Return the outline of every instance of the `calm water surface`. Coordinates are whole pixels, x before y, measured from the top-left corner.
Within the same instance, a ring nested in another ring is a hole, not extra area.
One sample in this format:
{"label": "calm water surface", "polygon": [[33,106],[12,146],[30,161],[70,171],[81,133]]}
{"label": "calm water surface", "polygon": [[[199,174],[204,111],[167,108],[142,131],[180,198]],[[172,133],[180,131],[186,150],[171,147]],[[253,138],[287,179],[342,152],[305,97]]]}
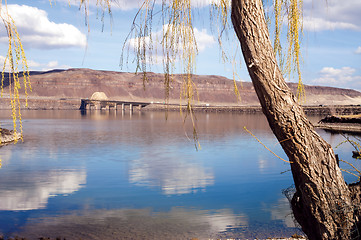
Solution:
{"label": "calm water surface", "polygon": [[[293,182],[289,166],[264,148],[251,136],[243,130],[244,125],[273,151],[281,157],[287,159],[261,114],[197,114],[199,136],[201,149],[197,151],[192,140],[192,127],[188,123],[184,125],[179,113],[169,113],[167,121],[163,112],[128,113],[100,111],[83,114],[78,111],[23,111],[25,137],[23,143],[13,144],[0,148],[1,167],[0,172],[0,234],[8,237],[16,235],[37,239],[41,237],[65,237],[69,239],[147,239],[235,238],[240,239],[250,238],[287,237],[300,231],[294,226],[287,198],[282,194],[282,190],[291,186]],[[334,146],[344,139],[339,135],[332,135],[320,130],[320,134]],[[344,159],[351,159],[351,146],[343,145],[335,150]],[[13,128],[7,111],[0,111],[1,127]],[[311,117],[315,122],[321,117]]]}

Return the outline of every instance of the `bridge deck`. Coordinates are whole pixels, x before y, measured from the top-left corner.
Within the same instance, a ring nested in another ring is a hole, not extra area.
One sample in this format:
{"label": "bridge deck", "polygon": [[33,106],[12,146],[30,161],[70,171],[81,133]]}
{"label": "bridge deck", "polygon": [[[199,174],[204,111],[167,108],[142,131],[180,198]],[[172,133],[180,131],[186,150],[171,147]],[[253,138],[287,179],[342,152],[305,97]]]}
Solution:
{"label": "bridge deck", "polygon": [[117,100],[98,100],[86,99],[82,99],[80,109],[82,110],[99,109],[111,109],[109,108],[118,109],[120,106],[124,111],[126,106],[130,108],[131,112],[133,109],[133,107],[138,106],[139,110],[140,109],[150,104],[151,103],[141,102],[119,101]]}

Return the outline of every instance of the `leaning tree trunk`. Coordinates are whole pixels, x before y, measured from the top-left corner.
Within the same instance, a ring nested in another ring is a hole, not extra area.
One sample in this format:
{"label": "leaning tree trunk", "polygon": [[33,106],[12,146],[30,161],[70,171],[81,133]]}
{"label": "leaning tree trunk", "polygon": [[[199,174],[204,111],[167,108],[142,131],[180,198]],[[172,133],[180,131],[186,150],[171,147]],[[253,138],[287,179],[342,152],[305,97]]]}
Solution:
{"label": "leaning tree trunk", "polygon": [[312,125],[306,117],[302,108],[297,102],[294,95],[285,82],[277,64],[270,40],[263,9],[262,0],[232,0],[232,21],[237,35],[240,41],[246,64],[264,113],[268,120],[270,126],[289,159],[296,189],[296,192],[292,200],[292,206],[295,217],[304,231],[310,239],[350,239],[352,230],[355,224],[350,192],[337,165],[334,153],[330,145],[315,132]]}

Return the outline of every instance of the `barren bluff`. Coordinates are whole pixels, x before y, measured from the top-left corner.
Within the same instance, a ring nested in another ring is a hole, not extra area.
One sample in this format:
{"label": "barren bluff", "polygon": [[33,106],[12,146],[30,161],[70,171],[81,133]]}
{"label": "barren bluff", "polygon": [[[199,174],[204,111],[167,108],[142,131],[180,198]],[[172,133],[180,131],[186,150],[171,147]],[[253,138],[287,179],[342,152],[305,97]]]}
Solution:
{"label": "barren bluff", "polygon": [[[109,98],[114,100],[148,102],[158,103],[163,104],[165,97],[165,93],[163,81],[163,74],[151,73],[147,73],[148,81],[143,83],[142,74],[84,69],[71,69],[67,70],[55,70],[44,72],[30,72],[30,78],[33,91],[29,94],[28,109],[79,109],[81,99],[88,98],[95,92],[104,92]],[[251,82],[237,83],[240,93],[241,101],[238,100],[234,92],[234,85],[233,81],[224,77],[211,75],[194,75],[193,78],[197,89],[199,101],[195,101],[195,105],[220,108],[225,107],[258,107],[259,103]],[[351,105],[356,106],[361,104],[361,93],[355,90],[315,86],[305,86],[307,98],[304,106],[320,106]],[[183,75],[174,75],[169,94],[169,103],[174,104],[179,104],[180,92]],[[9,109],[10,107],[6,94],[10,79],[6,78],[4,82],[4,97],[0,99],[0,109]],[[296,91],[297,84],[292,83],[288,83],[292,90]],[[22,100],[23,108],[25,108],[25,96],[21,96]]]}

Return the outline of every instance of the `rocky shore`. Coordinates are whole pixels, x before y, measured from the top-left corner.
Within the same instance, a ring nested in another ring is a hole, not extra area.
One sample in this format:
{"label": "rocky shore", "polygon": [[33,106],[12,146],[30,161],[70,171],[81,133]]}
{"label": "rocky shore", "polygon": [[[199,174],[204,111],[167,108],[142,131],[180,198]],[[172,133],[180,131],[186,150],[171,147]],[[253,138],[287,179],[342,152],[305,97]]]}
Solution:
{"label": "rocky shore", "polygon": [[[361,106],[355,105],[323,105],[321,106],[303,106],[305,113],[311,115],[330,115],[334,114],[343,115],[350,115],[361,114]],[[244,113],[262,113],[262,107],[257,105],[251,106],[218,106],[208,105],[210,106],[202,105],[193,105],[193,110],[197,112],[221,112]],[[172,104],[168,105],[160,104],[151,104],[141,110],[144,111],[179,111],[180,109],[180,104]],[[181,108],[184,110],[186,109],[183,105]]]}
{"label": "rocky shore", "polygon": [[9,143],[19,140],[21,138],[20,134],[17,134],[10,130],[2,128],[0,128],[0,145],[6,144]]}
{"label": "rocky shore", "polygon": [[338,116],[332,115],[324,118],[320,120],[316,126],[317,127],[327,130],[338,132],[340,132],[361,133],[361,115],[342,115]]}

